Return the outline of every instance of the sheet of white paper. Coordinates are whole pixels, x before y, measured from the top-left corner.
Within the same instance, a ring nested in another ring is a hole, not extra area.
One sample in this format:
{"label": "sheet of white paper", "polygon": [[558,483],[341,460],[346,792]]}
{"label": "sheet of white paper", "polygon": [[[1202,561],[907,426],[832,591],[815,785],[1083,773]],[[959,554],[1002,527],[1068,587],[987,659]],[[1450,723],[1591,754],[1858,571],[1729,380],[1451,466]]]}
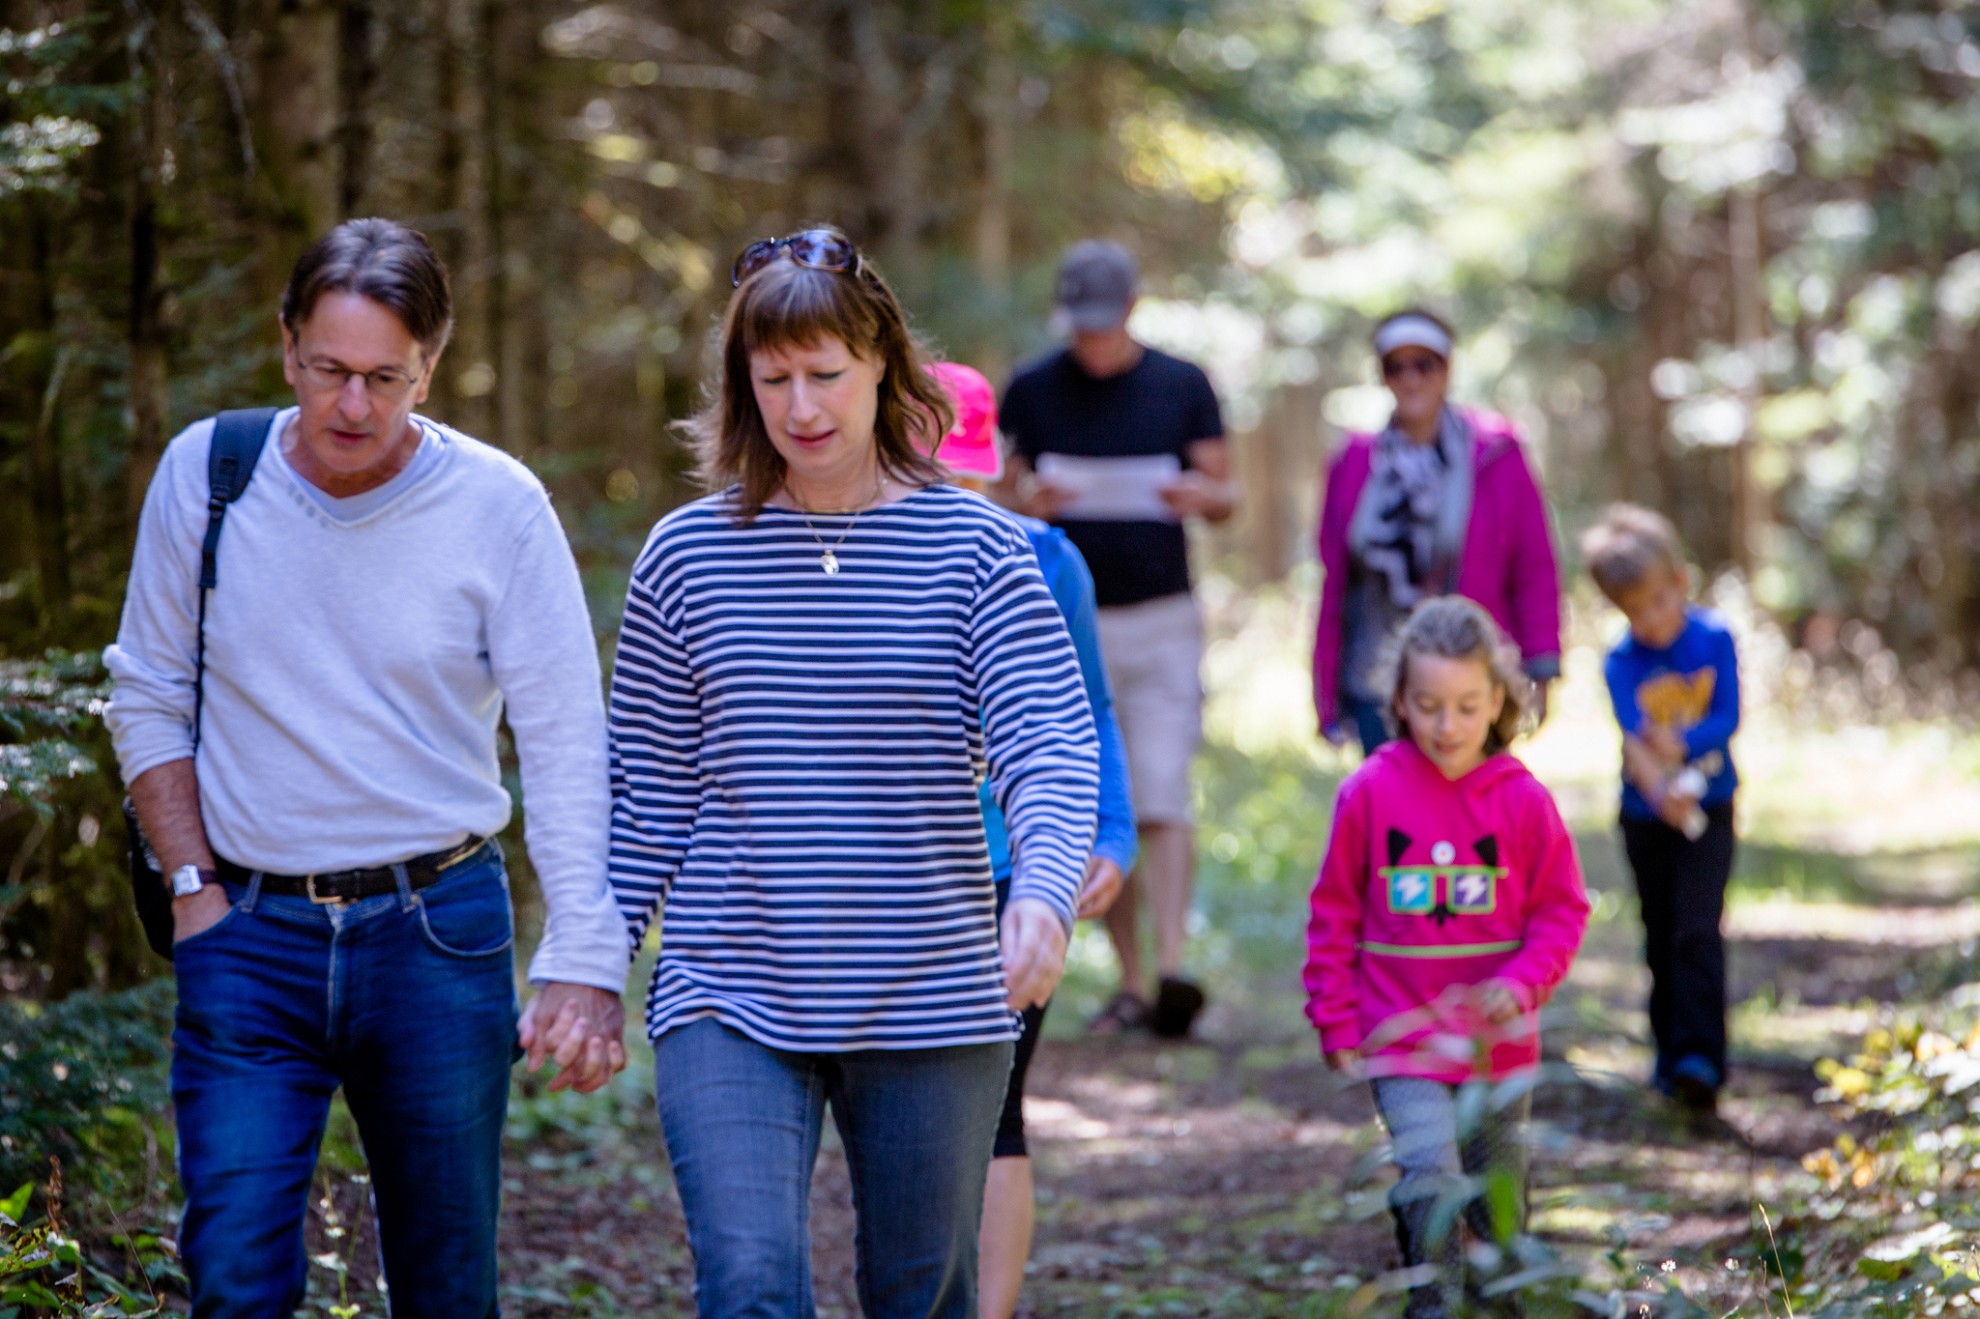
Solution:
{"label": "sheet of white paper", "polygon": [[1073,492],[1070,499],[1060,507],[1059,517],[1077,520],[1126,520],[1175,522],[1177,518],[1158,493],[1176,480],[1182,470],[1179,459],[1174,454],[1112,457],[1089,457],[1047,452],[1039,454],[1034,469],[1040,478]]}

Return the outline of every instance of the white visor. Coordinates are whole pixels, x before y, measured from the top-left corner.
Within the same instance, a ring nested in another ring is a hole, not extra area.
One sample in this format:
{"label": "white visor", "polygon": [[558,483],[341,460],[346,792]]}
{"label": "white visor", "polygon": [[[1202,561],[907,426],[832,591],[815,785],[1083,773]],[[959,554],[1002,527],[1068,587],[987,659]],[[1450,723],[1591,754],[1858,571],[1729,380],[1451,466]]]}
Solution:
{"label": "white visor", "polygon": [[1378,330],[1373,341],[1378,357],[1384,358],[1396,349],[1407,346],[1422,347],[1449,361],[1453,347],[1451,336],[1426,316],[1405,313],[1386,322]]}

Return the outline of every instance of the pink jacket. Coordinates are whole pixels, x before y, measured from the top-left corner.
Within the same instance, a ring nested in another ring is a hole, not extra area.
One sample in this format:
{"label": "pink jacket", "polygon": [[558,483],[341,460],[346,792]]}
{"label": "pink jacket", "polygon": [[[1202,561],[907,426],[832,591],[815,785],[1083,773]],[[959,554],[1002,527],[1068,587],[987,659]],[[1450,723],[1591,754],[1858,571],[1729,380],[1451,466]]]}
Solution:
{"label": "pink jacket", "polygon": [[[1514,756],[1498,753],[1460,780],[1450,780],[1406,737],[1384,745],[1345,780],[1337,797],[1332,833],[1311,899],[1305,982],[1308,1014],[1326,1051],[1361,1049],[1372,1074],[1419,1076],[1454,1083],[1480,1074],[1496,1080],[1538,1062],[1537,1012],[1567,973],[1585,931],[1590,908],[1573,845],[1550,794]],[[1497,976],[1513,984],[1523,1015],[1502,1026],[1488,1027],[1469,1006],[1468,989]]]}
{"label": "pink jacket", "polygon": [[[1545,507],[1516,432],[1506,419],[1484,412],[1460,409],[1475,438],[1474,495],[1458,572],[1457,591],[1485,606],[1520,651],[1528,672],[1537,678],[1559,675],[1560,585]],[[1348,535],[1357,503],[1368,480],[1376,436],[1354,432],[1330,465],[1324,488],[1318,538],[1319,561],[1324,572],[1313,662],[1313,694],[1322,732],[1340,721],[1339,686],[1344,608],[1349,575]]]}

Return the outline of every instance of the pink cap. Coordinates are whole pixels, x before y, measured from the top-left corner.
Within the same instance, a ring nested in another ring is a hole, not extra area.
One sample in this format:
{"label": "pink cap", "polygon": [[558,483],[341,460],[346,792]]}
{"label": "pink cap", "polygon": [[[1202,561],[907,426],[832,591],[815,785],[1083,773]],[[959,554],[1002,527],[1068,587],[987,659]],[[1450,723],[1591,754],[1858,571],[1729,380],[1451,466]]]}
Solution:
{"label": "pink cap", "polygon": [[983,374],[963,364],[937,361],[928,368],[950,396],[958,414],[956,424],[939,443],[934,456],[958,475],[994,480],[1001,475],[1003,463],[997,432],[997,411],[994,390]]}

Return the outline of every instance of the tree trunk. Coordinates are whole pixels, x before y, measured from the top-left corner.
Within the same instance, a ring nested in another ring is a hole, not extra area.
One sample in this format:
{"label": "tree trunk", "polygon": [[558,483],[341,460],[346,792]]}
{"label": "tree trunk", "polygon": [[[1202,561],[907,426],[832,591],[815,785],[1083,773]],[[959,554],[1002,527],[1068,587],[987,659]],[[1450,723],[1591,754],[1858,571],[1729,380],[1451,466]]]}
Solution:
{"label": "tree trunk", "polygon": [[505,44],[507,6],[499,0],[484,0],[482,7],[482,73],[480,136],[487,242],[482,361],[493,374],[493,381],[484,381],[490,424],[485,438],[512,453],[519,453],[517,429],[518,410],[511,406],[514,384],[510,367],[510,252],[509,247],[510,179],[506,160],[508,127]]}
{"label": "tree trunk", "polygon": [[1747,379],[1738,394],[1747,418],[1744,432],[1732,447],[1730,547],[1732,561],[1750,583],[1757,566],[1767,518],[1765,493],[1759,486],[1754,473],[1754,419],[1762,398],[1761,362],[1765,333],[1764,245],[1762,200],[1756,184],[1735,187],[1728,200],[1729,245],[1734,343],[1749,365]]}
{"label": "tree trunk", "polygon": [[338,131],[338,216],[341,220],[361,216],[374,134],[372,102],[378,71],[374,50],[375,13],[368,0],[346,0],[340,5],[338,74],[340,111]]}
{"label": "tree trunk", "polygon": [[[985,299],[999,324],[1005,319],[1011,300],[1012,211],[1015,146],[1014,116],[1017,93],[1017,75],[1011,14],[1004,9],[992,8],[984,35],[986,48],[977,103],[981,135],[981,173],[975,229],[976,274]],[[983,334],[976,351],[976,364],[994,380],[1002,380],[1010,365],[1003,337],[992,330]]]}
{"label": "tree trunk", "polygon": [[67,346],[59,346],[51,222],[43,207],[32,201],[28,203],[30,248],[33,266],[32,329],[15,341],[16,356],[24,368],[21,394],[35,409],[27,431],[25,470],[39,611],[43,628],[59,636],[70,606],[71,578],[66,505],[60,455],[60,398],[71,352]]}
{"label": "tree trunk", "polygon": [[162,73],[161,47],[167,14],[163,6],[144,28],[134,32],[130,45],[131,80],[137,90],[130,117],[134,168],[130,171],[127,201],[131,273],[128,312],[129,389],[131,440],[124,508],[127,542],[134,542],[142,504],[164,447],[167,400],[166,352],[157,197],[168,101]]}
{"label": "tree trunk", "polygon": [[336,8],[325,0],[261,0],[261,14],[253,29],[259,40],[254,97],[256,156],[261,168],[260,222],[256,225],[261,290],[268,307],[276,306],[292,266],[306,246],[330,227],[339,211],[339,179],[337,167],[339,28]]}
{"label": "tree trunk", "polygon": [[[464,88],[462,75],[463,43],[459,0],[437,0],[436,28],[436,126],[438,134],[436,161],[438,221],[431,226],[430,236],[449,273],[456,302],[455,312],[457,328],[462,322],[463,275],[467,258],[466,214],[469,204],[465,189],[468,148],[465,132]],[[465,426],[454,384],[461,361],[460,353],[451,354],[446,367],[434,374],[428,412],[450,424]]]}

